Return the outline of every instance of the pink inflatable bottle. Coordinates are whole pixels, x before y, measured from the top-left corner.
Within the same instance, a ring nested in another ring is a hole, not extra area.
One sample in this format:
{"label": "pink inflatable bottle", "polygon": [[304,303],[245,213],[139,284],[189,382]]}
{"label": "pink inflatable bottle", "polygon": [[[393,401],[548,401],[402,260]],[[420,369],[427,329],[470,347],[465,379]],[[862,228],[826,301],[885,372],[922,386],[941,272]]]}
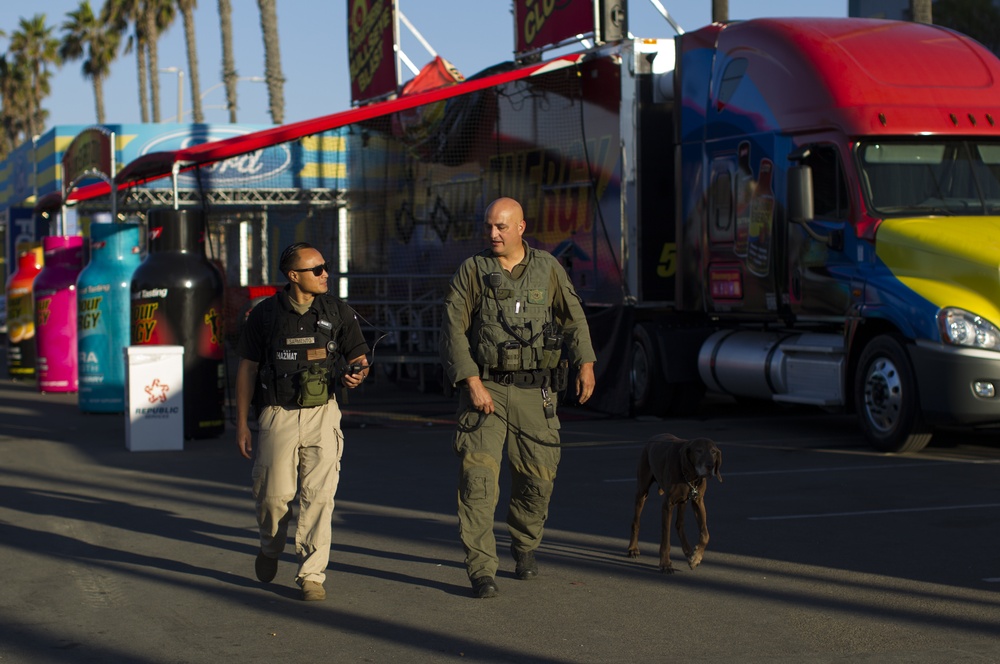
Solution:
{"label": "pink inflatable bottle", "polygon": [[76,392],[78,388],[77,325],[77,304],[76,281],[83,268],[83,236],[50,236],[43,238],[44,266],[34,281],[34,305],[36,324],[37,365],[36,370],[37,384],[39,392]]}

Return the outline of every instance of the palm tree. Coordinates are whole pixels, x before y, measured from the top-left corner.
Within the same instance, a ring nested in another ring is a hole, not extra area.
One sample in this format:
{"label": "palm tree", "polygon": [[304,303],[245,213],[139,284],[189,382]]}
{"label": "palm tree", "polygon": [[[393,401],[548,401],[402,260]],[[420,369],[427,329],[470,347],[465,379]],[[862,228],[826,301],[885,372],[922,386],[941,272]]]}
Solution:
{"label": "palm tree", "polygon": [[712,22],[727,22],[729,19],[729,13],[728,0],[712,0]]}
{"label": "palm tree", "polygon": [[25,64],[30,75],[28,90],[27,123],[28,138],[41,132],[48,114],[41,106],[42,99],[50,93],[49,80],[52,74],[49,66],[62,64],[59,55],[59,41],[52,36],[53,27],[46,24],[46,14],[37,14],[31,19],[20,19],[19,28],[11,37],[10,49],[17,61]]}
{"label": "palm tree", "polygon": [[[203,123],[204,119],[201,101],[199,73],[195,33],[194,10],[197,6],[197,0],[177,0],[177,6],[182,14],[185,34],[191,93],[193,114],[193,123]],[[181,122],[183,118],[178,118],[177,122]]]}
{"label": "palm tree", "polygon": [[5,55],[0,56],[0,108],[0,157],[4,158],[28,137],[27,125],[30,72],[25,62]]}
{"label": "palm tree", "polygon": [[268,88],[270,114],[274,124],[282,124],[284,112],[283,84],[285,80],[282,73],[280,57],[280,45],[277,26],[276,0],[258,0],[260,11],[265,53],[265,76]]}
{"label": "palm tree", "polygon": [[113,30],[106,29],[96,18],[88,0],[82,0],[78,8],[67,14],[67,19],[61,26],[64,36],[59,51],[60,57],[64,60],[76,60],[85,57],[82,67],[83,77],[91,79],[94,89],[97,124],[105,124],[105,112],[103,96],[103,83],[109,74],[120,43],[120,35]]}
{"label": "palm tree", "polygon": [[932,18],[932,0],[910,0],[910,8],[912,21],[916,22],[929,24],[933,23]]}
{"label": "palm tree", "polygon": [[147,64],[146,38],[143,17],[143,0],[107,0],[101,10],[100,21],[121,36],[132,27],[133,33],[127,40],[124,52],[128,53],[135,49],[141,123],[149,123],[149,104],[147,94]]}
{"label": "palm tree", "polygon": [[934,23],[959,31],[975,39],[995,53],[1000,52],[1000,10],[989,0],[939,0],[934,5],[933,11]]}
{"label": "palm tree", "polygon": [[[144,0],[143,5],[143,11],[142,15],[147,42],[149,74],[151,85],[152,119],[154,123],[160,122],[159,82],[158,47],[158,41],[160,34],[168,28],[176,16],[175,7],[172,0]],[[177,118],[177,122],[181,122],[183,118]]]}
{"label": "palm tree", "polygon": [[223,66],[222,77],[225,87],[230,123],[237,123],[237,73],[234,60],[232,38],[232,8],[230,0],[218,0],[222,44]]}
{"label": "palm tree", "polygon": [[[8,65],[6,55],[0,55],[0,160],[5,159],[13,148],[17,145],[16,136],[11,136],[8,126],[13,124],[12,115],[13,106],[11,101],[14,95],[7,91],[12,89],[13,76]],[[0,37],[6,38],[6,32],[0,29]]]}
{"label": "palm tree", "polygon": [[134,48],[136,52],[139,86],[141,121],[145,123],[150,121],[150,115],[146,92],[148,88],[152,107],[152,122],[159,122],[159,78],[157,45],[159,36],[172,22],[176,14],[172,0],[107,0],[101,12],[101,20],[115,29],[120,35],[132,28],[133,32],[126,45],[126,53]]}

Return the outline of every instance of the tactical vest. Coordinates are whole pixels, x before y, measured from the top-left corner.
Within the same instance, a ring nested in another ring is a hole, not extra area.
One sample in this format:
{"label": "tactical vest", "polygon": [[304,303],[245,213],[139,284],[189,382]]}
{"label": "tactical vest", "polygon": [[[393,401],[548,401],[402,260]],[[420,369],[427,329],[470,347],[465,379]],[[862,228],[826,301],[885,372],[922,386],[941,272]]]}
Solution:
{"label": "tactical vest", "polygon": [[[552,322],[550,285],[552,266],[537,254],[529,260],[526,268],[519,279],[512,279],[509,273],[501,268],[497,260],[483,255],[474,256],[483,291],[478,311],[473,320],[471,342],[475,349],[476,358],[485,378],[493,371],[524,371],[553,368],[557,366],[561,349],[561,336],[555,344],[552,336],[557,333]],[[489,274],[499,272],[502,282],[495,292],[489,286]],[[504,324],[504,318],[508,326],[518,335],[512,334]]]}
{"label": "tactical vest", "polygon": [[275,294],[257,306],[265,307],[263,317],[266,345],[264,357],[259,368],[258,402],[262,405],[279,406],[290,409],[299,408],[300,376],[314,365],[326,370],[328,378],[332,382],[337,359],[342,354],[335,338],[343,323],[337,307],[328,295],[316,296],[313,307],[301,315],[283,315],[278,300],[279,295]]}

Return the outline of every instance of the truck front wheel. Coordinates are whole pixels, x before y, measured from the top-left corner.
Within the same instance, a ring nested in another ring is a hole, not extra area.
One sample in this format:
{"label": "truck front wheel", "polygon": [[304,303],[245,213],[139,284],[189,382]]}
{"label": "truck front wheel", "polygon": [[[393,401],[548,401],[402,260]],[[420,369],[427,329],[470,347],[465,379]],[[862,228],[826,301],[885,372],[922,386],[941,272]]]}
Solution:
{"label": "truck front wheel", "polygon": [[865,436],[871,445],[880,451],[894,453],[907,453],[918,452],[930,442],[932,432],[924,422],[920,409],[914,373],[905,349],[894,336],[883,335],[873,339],[864,349],[861,354],[855,379],[855,402],[861,426]]}

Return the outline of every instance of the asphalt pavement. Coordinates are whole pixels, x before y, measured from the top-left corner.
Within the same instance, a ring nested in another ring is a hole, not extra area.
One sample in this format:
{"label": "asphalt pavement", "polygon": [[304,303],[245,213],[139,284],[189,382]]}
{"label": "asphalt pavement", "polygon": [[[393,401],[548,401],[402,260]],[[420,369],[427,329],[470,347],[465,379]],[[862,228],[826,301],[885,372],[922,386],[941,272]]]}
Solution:
{"label": "asphalt pavement", "polygon": [[[346,448],[334,519],[334,541],[325,602],[300,602],[290,544],[273,583],[259,584],[252,569],[257,546],[250,490],[250,463],[237,454],[232,423],[219,438],[186,442],[183,452],[128,452],[124,415],[82,414],[73,394],[39,394],[33,383],[0,382],[0,662],[62,663],[77,662],[440,662],[1000,662],[1000,464],[991,440],[965,455],[947,447],[923,456],[897,457],[868,453],[850,420],[803,410],[770,418],[766,413],[701,411],[679,420],[608,418],[583,409],[563,408],[564,455],[535,581],[516,581],[503,522],[506,481],[496,524],[501,562],[498,599],[473,600],[464,571],[455,513],[457,461],[451,450],[454,401],[382,379],[370,380],[344,404]],[[688,570],[675,539],[673,576],[656,572],[660,500],[652,495],[643,518],[640,559],[626,558],[635,466],[643,440],[662,431],[714,437],[724,452],[723,483],[712,482],[706,495],[712,539],[701,568]]]}

